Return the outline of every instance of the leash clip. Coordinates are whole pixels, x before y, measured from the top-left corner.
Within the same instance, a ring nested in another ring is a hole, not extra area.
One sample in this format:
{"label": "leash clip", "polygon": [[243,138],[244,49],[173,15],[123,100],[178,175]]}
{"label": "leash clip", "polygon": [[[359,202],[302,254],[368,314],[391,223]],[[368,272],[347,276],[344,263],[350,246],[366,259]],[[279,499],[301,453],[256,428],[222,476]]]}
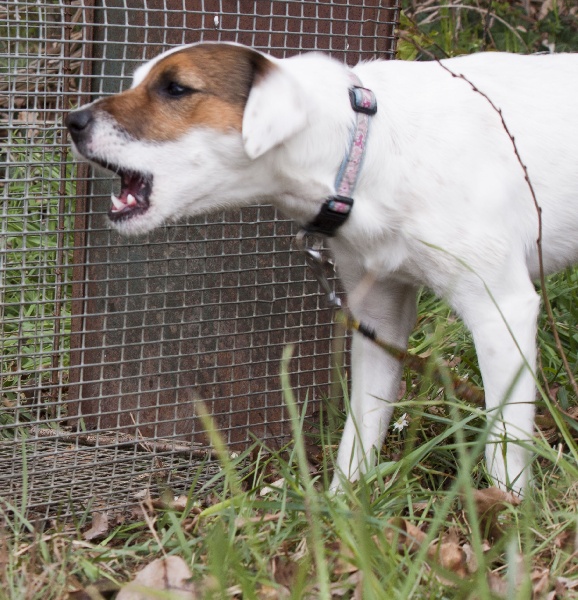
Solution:
{"label": "leash clip", "polygon": [[307,265],[315,276],[319,285],[325,293],[327,301],[332,308],[341,309],[342,305],[341,301],[328,279],[327,272],[334,273],[334,263],[323,255],[323,236],[310,232],[305,229],[301,229],[295,238],[297,246],[304,252]]}

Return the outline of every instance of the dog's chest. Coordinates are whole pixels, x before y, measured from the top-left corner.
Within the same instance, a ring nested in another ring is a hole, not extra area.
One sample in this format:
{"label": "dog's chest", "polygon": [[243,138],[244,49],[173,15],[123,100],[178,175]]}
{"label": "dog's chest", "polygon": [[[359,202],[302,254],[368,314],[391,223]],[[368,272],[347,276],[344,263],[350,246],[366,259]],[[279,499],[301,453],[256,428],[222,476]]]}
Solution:
{"label": "dog's chest", "polygon": [[335,240],[331,245],[337,267],[344,281],[361,281],[368,277],[375,281],[385,282],[394,280],[400,283],[411,285],[415,287],[426,286],[440,296],[445,296],[454,284],[461,271],[451,257],[422,241],[405,239],[403,235],[391,235],[386,238],[371,242],[366,240]]}
{"label": "dog's chest", "polygon": [[414,252],[401,236],[391,236],[378,242],[361,238],[355,239],[342,239],[336,240],[331,244],[337,266],[343,275],[361,273],[370,273],[379,279],[387,279],[394,278],[409,283],[421,285],[422,274],[418,268],[414,259]]}

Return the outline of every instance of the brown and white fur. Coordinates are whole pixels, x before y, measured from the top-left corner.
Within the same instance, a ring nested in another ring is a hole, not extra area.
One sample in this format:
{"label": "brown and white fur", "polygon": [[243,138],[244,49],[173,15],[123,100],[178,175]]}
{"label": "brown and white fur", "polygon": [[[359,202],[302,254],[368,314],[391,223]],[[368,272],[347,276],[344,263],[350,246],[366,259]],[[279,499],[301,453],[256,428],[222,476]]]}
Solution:
{"label": "brown and white fur", "polygon": [[[483,378],[489,417],[494,423],[485,454],[490,473],[498,485],[522,491],[528,480],[535,401],[536,323],[540,302],[532,281],[538,277],[538,217],[523,172],[495,109],[465,81],[451,76],[438,63],[374,62],[359,64],[354,70],[364,86],[374,90],[378,103],[350,217],[330,243],[353,313],[390,343],[404,348],[416,319],[416,292],[423,285],[446,299],[473,334]],[[348,144],[355,119],[348,97],[349,68],[325,55],[314,53],[279,60],[235,44],[198,44],[172,49],[137,69],[131,89],[71,112],[66,121],[78,154],[121,175],[122,188],[109,213],[113,225],[125,234],[142,233],[184,216],[260,202],[274,204],[301,224],[314,219],[326,197],[334,193],[334,181]],[[442,61],[453,73],[462,73],[500,107],[535,188],[543,219],[543,263],[548,274],[578,261],[578,55],[523,56],[489,53]],[[402,366],[365,338],[353,336],[351,408],[338,454],[334,488],[342,476],[354,480],[370,466],[374,450],[383,443],[400,382]]]}

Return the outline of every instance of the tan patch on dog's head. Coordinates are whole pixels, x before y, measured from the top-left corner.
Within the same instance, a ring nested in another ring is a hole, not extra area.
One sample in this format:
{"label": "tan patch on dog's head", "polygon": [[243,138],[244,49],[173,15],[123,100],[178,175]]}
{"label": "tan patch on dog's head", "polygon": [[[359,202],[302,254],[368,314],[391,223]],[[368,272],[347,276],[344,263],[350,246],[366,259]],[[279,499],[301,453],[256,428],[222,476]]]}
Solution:
{"label": "tan patch on dog's head", "polygon": [[111,114],[121,127],[136,139],[152,141],[174,141],[194,127],[207,127],[223,131],[230,130],[241,130],[244,109],[253,81],[264,74],[272,67],[272,63],[264,56],[248,48],[226,44],[199,44],[175,51],[153,64],[150,70],[137,86],[117,95],[99,101],[95,108]]}

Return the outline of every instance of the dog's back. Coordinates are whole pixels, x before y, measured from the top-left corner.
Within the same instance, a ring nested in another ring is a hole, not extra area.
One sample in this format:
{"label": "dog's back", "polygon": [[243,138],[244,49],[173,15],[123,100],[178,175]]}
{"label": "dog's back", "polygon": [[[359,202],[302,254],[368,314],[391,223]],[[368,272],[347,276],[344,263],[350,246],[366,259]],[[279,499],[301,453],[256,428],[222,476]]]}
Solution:
{"label": "dog's back", "polygon": [[[451,211],[455,232],[459,232],[460,214],[468,222],[477,220],[476,212],[481,209],[483,221],[491,220],[490,233],[503,226],[508,228],[508,235],[517,234],[526,248],[527,265],[533,279],[539,275],[536,249],[537,211],[504,125],[513,137],[542,211],[544,264],[547,274],[578,262],[578,110],[578,54],[524,56],[501,53],[484,53],[437,62],[409,63],[400,61],[367,63],[355,68],[362,80],[378,94],[380,110],[374,127],[380,131],[369,142],[380,150],[369,154],[371,161],[382,162],[367,170],[381,172],[386,185],[394,182],[391,197],[397,208],[407,214],[419,209],[426,213]],[[430,225],[436,222],[432,213]]]}

